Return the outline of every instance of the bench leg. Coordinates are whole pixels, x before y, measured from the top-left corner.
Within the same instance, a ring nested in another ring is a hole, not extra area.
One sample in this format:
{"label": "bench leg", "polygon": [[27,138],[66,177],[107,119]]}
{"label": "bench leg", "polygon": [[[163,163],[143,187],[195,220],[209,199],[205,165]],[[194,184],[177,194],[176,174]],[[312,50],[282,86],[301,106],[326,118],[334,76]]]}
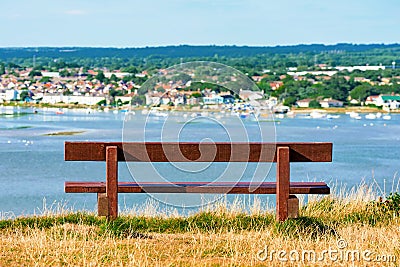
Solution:
{"label": "bench leg", "polygon": [[294,195],[290,195],[288,201],[288,218],[298,218],[299,212],[299,199]]}
{"label": "bench leg", "polygon": [[98,216],[107,216],[109,215],[109,211],[108,206],[109,205],[106,193],[99,193],[97,194],[98,212]]}
{"label": "bench leg", "polygon": [[106,148],[106,197],[108,201],[108,218],[112,220],[118,218],[118,165],[117,150],[118,150],[116,146],[111,146]]}
{"label": "bench leg", "polygon": [[290,166],[289,151],[289,147],[278,147],[277,156],[277,172],[276,195],[276,219],[281,222],[286,220],[288,217],[289,188],[290,186]]}

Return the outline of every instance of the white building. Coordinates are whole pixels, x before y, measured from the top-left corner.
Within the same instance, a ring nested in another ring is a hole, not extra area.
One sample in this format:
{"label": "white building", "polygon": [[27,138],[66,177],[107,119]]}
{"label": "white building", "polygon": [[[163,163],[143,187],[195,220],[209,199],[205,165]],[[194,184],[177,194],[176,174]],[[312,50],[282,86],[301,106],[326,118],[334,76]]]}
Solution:
{"label": "white building", "polygon": [[43,77],[58,78],[60,78],[60,76],[59,72],[50,72],[42,71],[41,73]]}
{"label": "white building", "polygon": [[41,101],[42,103],[53,104],[59,103],[63,102],[63,95],[61,94],[44,94]]}
{"label": "white building", "polygon": [[321,101],[319,101],[319,102],[321,106],[321,107],[325,108],[336,107],[343,107],[343,102],[338,100],[332,99],[325,99]]}
{"label": "white building", "polygon": [[99,102],[106,99],[105,97],[97,96],[91,96],[75,95],[71,95],[65,96],[61,94],[45,94],[42,99],[41,101],[42,103],[55,104],[59,103],[72,104],[76,104],[74,103],[85,105],[95,105]]}
{"label": "white building", "polygon": [[70,96],[63,96],[63,102],[67,104],[72,104],[76,103],[84,105],[95,105],[101,101],[105,100],[107,99],[103,96],[91,96],[87,95],[83,96],[83,95],[78,96],[72,95],[68,95]]}
{"label": "white building", "polygon": [[224,98],[218,95],[214,94],[210,95],[212,96],[207,97],[203,97],[203,103],[207,105],[220,104],[222,104],[224,99]]}
{"label": "white building", "polygon": [[20,99],[20,95],[19,91],[18,91],[15,89],[9,89],[5,91],[5,96],[4,100],[9,101],[14,100],[18,100]]}
{"label": "white building", "polygon": [[296,101],[297,106],[301,108],[308,108],[310,103],[313,100],[311,99],[307,98],[309,99],[304,99]]}
{"label": "white building", "polygon": [[375,71],[380,70],[384,70],[385,68],[386,67],[381,65],[377,66],[369,66],[365,65],[367,66],[339,66],[334,68],[340,71],[346,70],[350,72],[354,71],[355,70],[365,71],[370,70]]}
{"label": "white building", "polygon": [[396,95],[380,95],[376,100],[376,106],[381,106],[385,109],[383,110],[389,110],[396,109],[400,108],[400,96]]}
{"label": "white building", "polygon": [[258,100],[263,98],[263,93],[259,91],[243,90],[241,89],[239,93],[239,97],[244,100],[255,101],[253,100]]}
{"label": "white building", "polygon": [[331,76],[335,75],[338,71],[302,71],[300,72],[287,72],[288,75],[295,76],[304,76],[308,74],[310,74],[316,76],[323,76],[321,75]]}

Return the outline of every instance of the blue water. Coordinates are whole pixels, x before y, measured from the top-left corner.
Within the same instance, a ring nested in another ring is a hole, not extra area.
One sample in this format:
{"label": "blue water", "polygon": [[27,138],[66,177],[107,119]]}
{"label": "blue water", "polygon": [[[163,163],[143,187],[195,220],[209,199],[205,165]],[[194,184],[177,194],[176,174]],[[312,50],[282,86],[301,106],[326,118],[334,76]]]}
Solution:
{"label": "blue water", "polygon": [[[0,107],[0,213],[4,216],[40,213],[45,202],[48,207],[55,203],[66,208],[96,210],[96,194],[64,194],[64,181],[104,181],[105,164],[101,162],[64,162],[64,142],[77,140],[106,141],[119,141],[144,137],[148,140],[172,140],[170,134],[176,130],[179,134],[180,140],[197,141],[207,138],[220,141],[235,140],[240,137],[240,127],[230,127],[230,118],[218,118],[225,124],[219,124],[212,120],[196,120],[182,127],[182,113],[172,114],[168,126],[163,118],[157,117],[147,123],[143,132],[143,124],[145,116],[140,114],[130,115],[129,124],[123,122],[127,120],[125,113],[88,112],[84,110],[65,110],[63,114],[56,114],[56,110],[39,110],[35,115],[32,109],[6,109]],[[310,119],[300,116],[282,119],[276,122],[276,141],[324,141],[333,142],[333,163],[295,163],[291,165],[292,180],[305,181],[325,181],[329,184],[344,184],[349,188],[363,181],[369,183],[376,182],[383,190],[390,191],[400,169],[400,116],[392,115],[392,120],[353,120],[343,113],[339,119]],[[195,172],[204,167],[206,171],[200,174],[181,175],[179,169],[189,169],[193,167],[183,165],[173,166],[167,164],[153,165],[138,163],[128,165],[120,164],[120,181],[133,181],[132,175],[138,180],[147,180],[152,169],[156,168],[155,172],[168,180],[184,180],[189,179],[206,180],[210,177],[224,173],[226,165],[222,164],[194,167]],[[163,202],[179,206],[196,205],[207,200],[201,195],[168,195],[154,196]],[[269,121],[257,123],[250,120],[242,120],[248,132],[248,140],[259,140],[258,127],[268,129],[267,133],[275,135],[274,124]],[[144,194],[120,194],[121,209],[143,204],[151,197]],[[272,168],[265,180],[274,181],[274,166],[261,165],[261,176],[266,176],[270,166]],[[46,134],[64,131],[84,131],[80,134],[69,136],[47,136]],[[238,169],[244,172],[243,178],[253,171],[256,166],[250,164],[244,167],[239,164]],[[233,177],[240,172],[227,171],[226,175]],[[166,131],[160,138],[160,131],[169,127],[170,132]],[[123,137],[128,128],[131,132]]]}

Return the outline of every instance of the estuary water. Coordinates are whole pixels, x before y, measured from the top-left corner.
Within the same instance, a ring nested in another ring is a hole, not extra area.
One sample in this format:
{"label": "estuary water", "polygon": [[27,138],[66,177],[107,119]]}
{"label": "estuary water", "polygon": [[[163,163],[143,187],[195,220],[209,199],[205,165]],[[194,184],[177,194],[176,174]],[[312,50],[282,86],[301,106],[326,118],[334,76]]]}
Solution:
{"label": "estuary water", "polygon": [[[210,124],[210,119],[196,120],[182,128],[182,119],[186,117],[201,118],[200,114],[189,112],[180,112],[169,114],[158,114],[152,118],[143,131],[143,123],[149,117],[138,111],[134,114],[126,112],[102,112],[91,110],[24,109],[0,107],[0,214],[5,217],[42,213],[44,207],[54,207],[61,204],[64,208],[79,210],[96,210],[96,194],[64,194],[64,181],[104,181],[105,169],[105,162],[64,162],[64,141],[122,141],[128,120],[130,130],[137,130],[137,137],[145,135],[147,140],[161,140],[160,133],[165,126],[165,116],[169,118],[168,127],[179,129],[180,140],[191,141],[207,140],[219,136],[216,141],[228,141],[216,133],[227,130],[215,122],[221,121],[228,126],[230,120],[226,114],[210,113],[206,115],[218,119]],[[251,132],[253,126],[265,128],[279,141],[310,141],[333,142],[333,163],[295,163],[291,165],[292,180],[301,181],[325,181],[330,185],[345,186],[349,189],[363,182],[374,183],[385,193],[396,189],[398,180],[397,176],[400,169],[400,115],[392,115],[390,120],[377,119],[367,120],[362,114],[362,119],[356,120],[343,113],[339,118],[329,119],[325,118],[313,119],[306,116],[278,119],[273,123],[270,118],[263,118],[257,123],[247,118],[240,119],[249,130],[249,141],[259,141],[260,136]],[[175,206],[195,206],[205,199],[204,196],[183,194],[175,197],[171,194],[156,197],[143,194],[120,194],[120,209],[127,209],[144,204],[151,198]],[[150,180],[148,170],[153,167],[145,164],[129,165],[120,162],[120,181],[133,181],[135,176]],[[176,167],[161,164],[157,172],[163,176],[175,177],[176,181],[188,179],[180,174]],[[259,175],[272,182],[275,178],[274,165],[267,165]],[[216,165],[207,168],[208,174],[218,173],[226,166]],[[204,173],[189,179],[206,180]],[[272,196],[261,196],[266,201],[274,202]],[[249,173],[246,168],[243,178]]]}

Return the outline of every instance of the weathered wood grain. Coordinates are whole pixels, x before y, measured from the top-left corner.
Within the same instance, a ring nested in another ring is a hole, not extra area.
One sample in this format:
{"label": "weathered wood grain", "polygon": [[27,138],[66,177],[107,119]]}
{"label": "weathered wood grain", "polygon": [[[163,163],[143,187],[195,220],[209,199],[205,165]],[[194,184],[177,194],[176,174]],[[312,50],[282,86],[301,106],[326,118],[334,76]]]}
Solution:
{"label": "weathered wood grain", "polygon": [[118,217],[118,171],[117,150],[117,146],[109,146],[106,150],[106,195],[108,202],[108,215],[110,219],[114,219]]}
{"label": "weathered wood grain", "polygon": [[255,142],[245,143],[228,143],[224,142],[210,143],[170,142],[130,142],[126,143],[118,142],[65,142],[65,161],[106,161],[106,148],[110,146],[117,146],[117,151],[118,161],[159,162],[264,162],[277,162],[277,151],[278,147],[289,147],[290,162],[332,162],[332,143],[316,142],[300,142],[260,143]]}
{"label": "weathered wood grain", "polygon": [[[118,193],[146,193],[150,192],[157,193],[200,193],[231,194],[276,194],[276,182],[265,182],[258,184],[247,182],[232,183],[226,182],[213,183],[199,182],[185,182],[163,183],[154,183],[148,182],[144,183],[122,182],[118,182]],[[330,189],[325,182],[290,182],[289,194],[330,194]],[[65,193],[106,193],[106,182],[65,182]],[[255,185],[258,188],[253,192]]]}

